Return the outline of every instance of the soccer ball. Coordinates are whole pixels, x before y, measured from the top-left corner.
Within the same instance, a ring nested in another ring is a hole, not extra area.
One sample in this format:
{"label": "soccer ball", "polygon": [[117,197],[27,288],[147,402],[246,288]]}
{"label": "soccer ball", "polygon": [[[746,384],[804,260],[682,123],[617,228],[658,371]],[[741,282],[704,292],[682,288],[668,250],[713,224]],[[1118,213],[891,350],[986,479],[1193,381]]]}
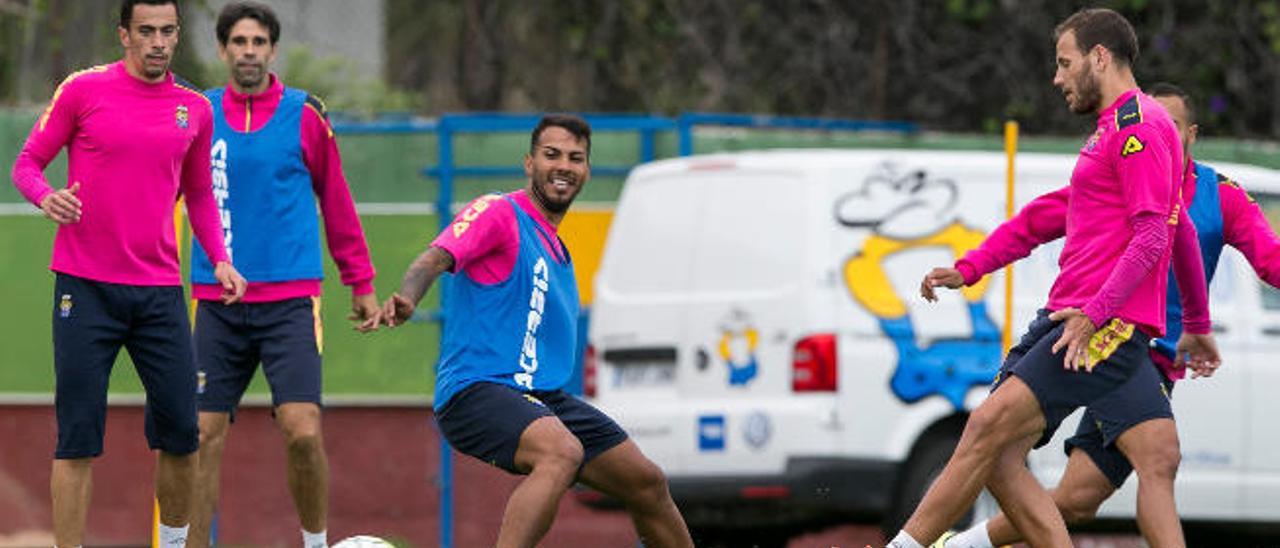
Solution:
{"label": "soccer ball", "polygon": [[335,544],[331,545],[331,548],[394,548],[394,545],[383,539],[374,536],[364,535],[357,535],[342,540]]}

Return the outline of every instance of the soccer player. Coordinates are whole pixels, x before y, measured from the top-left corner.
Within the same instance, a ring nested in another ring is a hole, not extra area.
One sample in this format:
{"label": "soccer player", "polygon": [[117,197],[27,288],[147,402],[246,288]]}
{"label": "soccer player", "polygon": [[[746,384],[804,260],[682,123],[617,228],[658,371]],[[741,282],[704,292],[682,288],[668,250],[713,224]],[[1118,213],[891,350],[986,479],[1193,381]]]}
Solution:
{"label": "soccer player", "polygon": [[[1175,195],[1181,181],[1181,150],[1176,127],[1162,107],[1139,91],[1131,69],[1138,53],[1136,34],[1124,17],[1107,9],[1085,9],[1074,14],[1055,29],[1057,70],[1054,81],[1075,113],[1098,115],[1097,129],[1082,149],[1071,179],[1061,271],[1050,292],[1048,303],[1004,363],[991,395],[972,413],[953,457],[890,546],[913,547],[931,543],[970,506],[983,486],[988,486],[1026,537],[1036,545],[1071,546],[1064,523],[1052,500],[1023,463],[1029,449],[1046,443],[1064,418],[1078,407],[1087,404],[1106,430],[1108,444],[1114,442],[1129,456],[1140,476],[1138,521],[1149,543],[1158,546],[1181,546],[1182,536],[1173,499],[1173,479],[1177,464],[1176,430],[1160,378],[1146,356],[1149,339],[1165,334],[1164,302],[1174,224],[1181,236],[1179,280],[1187,284],[1193,310],[1206,316],[1203,271],[1191,226]],[[935,286],[952,284],[936,277],[933,271],[922,282],[922,294],[931,300]],[[1208,332],[1208,326],[1187,322],[1188,333]],[[999,248],[990,238],[984,247]],[[1003,504],[1016,498],[1020,505]]]}
{"label": "soccer player", "polygon": [[[1178,127],[1185,155],[1182,190],[1183,201],[1197,230],[1205,272],[1211,281],[1224,244],[1240,250],[1264,282],[1280,288],[1280,242],[1259,207],[1238,184],[1206,165],[1192,160],[1191,152],[1198,130],[1190,95],[1173,84],[1161,83],[1148,87],[1147,92],[1165,107]],[[1103,444],[1102,433],[1086,413],[1075,436],[1066,441],[1069,463],[1060,482],[1050,494],[1068,524],[1086,521],[1094,516],[1099,506],[1123,484],[1134,468],[1125,455],[1114,447]],[[1172,341],[1181,331],[1183,317],[1175,288],[1170,286],[1167,314],[1167,336],[1157,341],[1150,355],[1163,374],[1166,387],[1171,392],[1176,381],[1185,377],[1185,369],[1177,367]],[[1051,193],[1032,202],[1018,217],[1025,217],[1033,207],[1044,214],[1036,224],[1018,223],[1021,239],[1031,245],[1055,239],[1064,229],[1052,222],[1066,207],[1066,197],[1060,193]],[[998,515],[988,522],[980,523],[947,541],[946,547],[987,547],[1016,543],[1021,537],[1006,516]],[[1218,364],[1210,362],[1199,368],[1194,362],[1192,376],[1212,376]]]}
{"label": "soccer player", "polygon": [[[129,351],[146,391],[146,435],[151,448],[160,450],[155,478],[162,546],[181,546],[187,531],[198,441],[195,395],[196,377],[181,279],[173,213],[177,196],[183,196],[196,238],[202,242],[213,267],[214,297],[228,303],[237,301],[245,292],[245,281],[233,267],[225,249],[212,190],[208,154],[212,129],[209,100],[167,70],[179,37],[179,11],[175,0],[125,0],[121,4],[118,33],[125,54],[121,61],[76,72],[64,80],[37,121],[13,167],[12,180],[22,195],[58,225],[49,268],[56,273],[52,305],[57,443],[51,474],[52,511],[56,546],[81,545],[91,493],[92,461],[102,453],[109,374],[122,345]],[[67,188],[52,190],[42,171],[64,146],[69,150]]]}
{"label": "soccer player", "polygon": [[384,305],[383,315],[392,327],[407,321],[432,282],[445,271],[455,273],[446,291],[451,312],[445,327],[436,381],[434,407],[440,429],[451,445],[464,453],[512,473],[526,475],[507,502],[496,545],[500,547],[533,547],[547,533],[564,492],[578,480],[624,502],[643,543],[651,547],[693,546],[688,531],[668,491],[665,477],[613,420],[585,402],[562,391],[574,367],[579,304],[572,262],[556,231],[573,200],[589,179],[590,127],[580,118],[563,115],[545,116],[534,129],[524,167],[528,182],[522,191],[484,196],[470,203],[409,267],[399,289]]}
{"label": "soccer player", "polygon": [[196,501],[190,546],[206,546],[218,496],[219,469],[230,421],[260,361],[270,386],[275,420],[283,434],[287,463],[286,478],[301,524],[304,547],[325,548],[328,469],[321,433],[321,330],[319,310],[322,271],[317,200],[328,245],[344,284],[352,289],[352,320],[371,322],[362,331],[377,328],[382,313],[372,284],[375,273],[323,104],[303,91],[285,86],[269,70],[277,51],[281,23],[269,7],[253,2],[231,2],[222,9],[215,25],[220,57],[227,64],[230,80],[225,88],[206,91],[213,108],[212,162],[214,189],[229,250],[251,285],[240,304],[220,303],[210,264],[193,252],[192,287],[197,303],[194,338],[200,385],[198,397],[201,440]]}

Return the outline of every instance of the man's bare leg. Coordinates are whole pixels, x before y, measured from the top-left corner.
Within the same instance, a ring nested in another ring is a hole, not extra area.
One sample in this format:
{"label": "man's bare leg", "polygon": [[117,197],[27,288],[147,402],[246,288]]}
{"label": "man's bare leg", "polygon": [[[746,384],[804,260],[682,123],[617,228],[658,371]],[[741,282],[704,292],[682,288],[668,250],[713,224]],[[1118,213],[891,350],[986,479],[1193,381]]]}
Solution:
{"label": "man's bare leg", "polygon": [[574,482],[583,458],[583,449],[581,444],[556,417],[542,417],[531,423],[521,435],[515,458],[516,468],[529,473],[512,493],[507,502],[497,543],[497,548],[532,548],[545,536],[552,523],[562,496]]}
{"label": "man's bare leg", "polygon": [[[1050,493],[1066,524],[1070,525],[1084,522],[1093,518],[1101,504],[1115,492],[1114,487],[1085,451],[1076,448],[1071,453],[1060,483]],[[987,533],[992,544],[996,546],[1008,545],[1024,541],[1023,537],[1004,514],[999,514],[986,522]]]}
{"label": "man's bare leg", "polygon": [[51,485],[52,507],[55,541],[56,547],[74,547],[82,544],[92,489],[92,458],[79,458],[77,459],[54,459],[51,474]]}
{"label": "man's bare leg", "polygon": [[969,418],[964,432],[949,462],[904,527],[903,531],[921,544],[928,545],[942,535],[951,524],[955,523],[974,502],[983,487],[988,481],[998,459],[1011,444],[1043,431],[1046,424],[1038,403],[1028,386],[1016,376],[1008,379],[983,402]]}
{"label": "man's bare leg", "polygon": [[276,407],[276,420],[285,439],[287,459],[287,474],[290,491],[303,529],[312,533],[326,532],[328,480],[328,465],[321,430],[321,414],[319,406],[313,403],[286,403]]}
{"label": "man's bare leg", "polygon": [[583,483],[623,502],[631,516],[641,541],[647,548],[686,547],[690,548],[694,545],[687,527],[668,490],[667,479],[659,467],[642,454],[634,442],[629,439],[595,457],[584,466],[580,479]]}
{"label": "man's bare leg", "polygon": [[187,548],[205,548],[209,545],[213,516],[216,510],[220,489],[220,465],[228,433],[230,421],[230,413],[206,412],[201,411],[199,415],[200,445],[196,477],[196,492],[192,506],[192,515],[190,533],[187,540]]}
{"label": "man's bare leg", "polygon": [[1151,546],[1176,548],[1185,546],[1185,539],[1177,512],[1174,491],[1174,482],[1180,461],[1180,448],[1174,421],[1170,417],[1145,421],[1125,431],[1116,441],[1117,446],[1126,456],[1133,465],[1139,481],[1137,501],[1137,521],[1145,539]]}

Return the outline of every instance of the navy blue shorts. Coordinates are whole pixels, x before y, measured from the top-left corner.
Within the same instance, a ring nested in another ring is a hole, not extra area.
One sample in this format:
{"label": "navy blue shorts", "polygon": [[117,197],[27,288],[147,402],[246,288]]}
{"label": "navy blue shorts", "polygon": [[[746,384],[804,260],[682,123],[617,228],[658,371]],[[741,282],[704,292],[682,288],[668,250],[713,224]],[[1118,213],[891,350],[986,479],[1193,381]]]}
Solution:
{"label": "navy blue shorts", "polygon": [[200,411],[234,413],[260,362],[271,390],[273,406],[299,402],[320,404],[322,387],[321,344],[322,339],[318,298],[303,297],[273,302],[224,304],[217,301],[201,301],[197,303],[194,337],[196,366],[199,374],[198,403]]}
{"label": "navy blue shorts", "polygon": [[581,442],[584,451],[583,464],[626,440],[628,436],[619,425],[602,412],[580,399],[561,390],[524,393],[506,385],[480,382],[465,388],[453,396],[436,414],[438,424],[447,441],[458,451],[515,474],[526,473],[516,469],[514,459],[522,433],[532,422],[543,417],[554,416]]}
{"label": "navy blue shorts", "polygon": [[95,457],[102,453],[107,404],[107,391],[110,374],[121,347],[127,349],[145,389],[145,433],[150,447],[175,455],[191,454],[199,447],[195,397],[196,375],[192,360],[191,336],[182,286],[138,286],[99,282],[57,272],[55,281],[52,311],[52,322],[55,377],[55,407],[58,429],[55,459]]}
{"label": "navy blue shorts", "polygon": [[1052,353],[1051,349],[1063,333],[1063,324],[1048,319],[1049,311],[1040,310],[1017,346],[1011,349],[992,389],[997,390],[1010,375],[1016,375],[1028,386],[1038,401],[1046,423],[1045,430],[1035,446],[1040,448],[1050,440],[1063,420],[1079,407],[1090,406],[1097,418],[1107,423],[1121,424],[1141,416],[1144,420],[1173,416],[1168,398],[1162,396],[1161,376],[1152,364],[1148,355],[1150,338],[1133,325],[1114,320],[1097,331],[1089,343],[1090,351],[1100,363],[1096,364],[1091,372],[1063,369],[1064,352]]}
{"label": "navy blue shorts", "polygon": [[1158,396],[1146,390],[1134,391],[1135,399],[1115,399],[1111,404],[1116,410],[1109,419],[1104,419],[1094,412],[1094,406],[1108,402],[1098,402],[1086,410],[1077,428],[1075,435],[1064,442],[1064,449],[1068,457],[1075,448],[1082,449],[1117,489],[1121,487],[1133,470],[1131,462],[1115,445],[1115,440],[1127,430],[1151,418],[1167,418],[1159,414],[1151,415],[1149,409],[1157,406],[1149,399],[1158,397],[1168,399],[1172,393],[1174,382],[1161,375],[1153,363],[1151,368],[1157,370],[1164,391]]}

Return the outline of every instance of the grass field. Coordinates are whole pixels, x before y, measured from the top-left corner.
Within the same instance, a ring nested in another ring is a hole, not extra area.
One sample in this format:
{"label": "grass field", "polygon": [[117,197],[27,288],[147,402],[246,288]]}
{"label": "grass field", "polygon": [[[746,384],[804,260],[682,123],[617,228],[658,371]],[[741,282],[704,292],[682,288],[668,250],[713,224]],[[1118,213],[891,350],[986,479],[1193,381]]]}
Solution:
{"label": "grass field", "polygon": [[[0,358],[0,392],[49,393],[53,388],[50,325],[53,277],[47,267],[55,225],[40,216],[4,216],[0,220],[0,263],[0,299],[10,312],[0,317],[0,328],[7,336]],[[326,258],[326,279],[323,298],[325,393],[329,394],[386,394],[428,396],[434,381],[432,368],[437,356],[439,330],[435,324],[422,322],[364,335],[354,332],[345,318],[350,308],[350,291],[339,283],[335,266]],[[375,283],[380,300],[398,287],[399,278],[408,264],[437,232],[435,215],[388,215],[362,217],[378,276]],[[111,393],[141,393],[141,386],[131,364],[123,352],[112,375]],[[423,300],[422,309],[435,308],[438,299],[434,290]],[[251,388],[252,393],[267,393],[260,373]]]}

